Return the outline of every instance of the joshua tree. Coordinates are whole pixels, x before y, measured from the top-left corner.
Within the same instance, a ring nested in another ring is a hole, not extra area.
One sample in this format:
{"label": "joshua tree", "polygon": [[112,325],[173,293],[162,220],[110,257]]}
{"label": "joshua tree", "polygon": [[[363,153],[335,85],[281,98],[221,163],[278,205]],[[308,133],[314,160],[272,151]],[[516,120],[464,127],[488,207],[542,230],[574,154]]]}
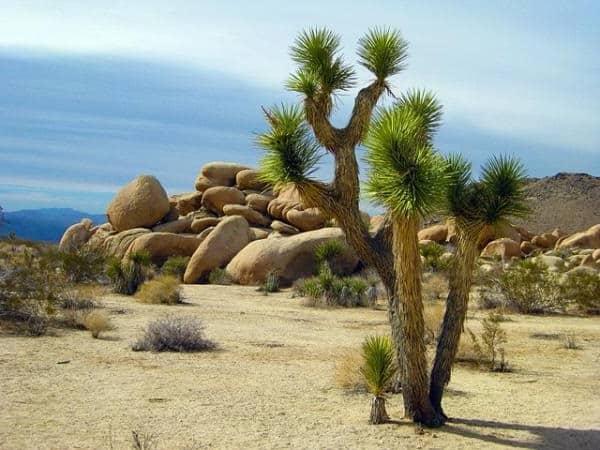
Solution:
{"label": "joshua tree", "polygon": [[523,186],[525,172],[523,166],[518,160],[508,157],[492,158],[483,166],[481,179],[477,182],[472,181],[470,164],[457,155],[448,159],[451,182],[447,193],[449,214],[456,228],[457,244],[455,259],[450,271],[449,292],[447,299],[445,313],[430,380],[430,399],[433,407],[445,417],[441,404],[444,388],[450,380],[451,370],[457,351],[466,315],[474,267],[479,254],[478,245],[482,236],[490,228],[502,228],[508,224],[508,219],[512,217],[522,217],[528,213]]}
{"label": "joshua tree", "polygon": [[362,350],[363,364],[361,368],[361,372],[365,378],[370,393],[374,395],[372,402],[369,422],[372,424],[379,424],[387,422],[389,417],[386,411],[384,394],[391,381],[395,371],[393,344],[387,336],[372,336],[366,338],[362,346]]}
{"label": "joshua tree", "polygon": [[[406,413],[411,419],[430,426],[440,426],[444,419],[431,405],[428,395],[423,337],[419,331],[423,326],[419,273],[420,264],[416,233],[420,218],[433,207],[435,196],[441,193],[446,174],[442,160],[430,147],[431,135],[439,123],[440,107],[429,94],[414,92],[400,98],[396,106],[378,115],[377,126],[370,136],[371,160],[376,166],[369,179],[373,197],[389,208],[386,222],[374,235],[370,234],[359,210],[359,170],[355,149],[366,138],[374,108],[382,95],[390,90],[388,78],[402,71],[405,65],[407,44],[397,31],[378,29],[370,30],[359,42],[358,53],[359,63],[374,75],[374,80],[357,94],[349,121],[344,128],[334,127],[330,120],[335,95],[354,87],[355,77],[353,69],[345,64],[340,54],[340,37],[326,29],[314,29],[300,34],[291,48],[291,57],[299,66],[287,83],[287,88],[302,95],[303,108],[283,106],[264,111],[271,129],[258,137],[258,143],[266,152],[261,164],[262,178],[277,188],[290,184],[296,187],[306,207],[318,207],[328,216],[335,218],[345,232],[348,241],[362,260],[378,272],[388,293],[388,316],[401,379]],[[334,157],[334,178],[329,184],[311,177],[319,160],[321,146]],[[381,169],[381,177],[375,173]]]}

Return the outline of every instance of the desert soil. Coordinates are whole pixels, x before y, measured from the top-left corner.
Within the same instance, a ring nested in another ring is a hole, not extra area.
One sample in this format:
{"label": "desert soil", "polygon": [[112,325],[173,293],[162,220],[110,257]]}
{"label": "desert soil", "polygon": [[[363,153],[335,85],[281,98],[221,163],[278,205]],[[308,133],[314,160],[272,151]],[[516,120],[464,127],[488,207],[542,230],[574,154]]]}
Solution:
{"label": "desert soil", "polygon": [[[366,334],[387,333],[386,311],[366,309],[321,310],[304,307],[287,292],[264,296],[251,288],[224,286],[185,286],[186,305],[173,306],[142,305],[129,298],[111,296],[102,300],[116,327],[102,339],[92,339],[86,331],[56,330],[53,335],[37,338],[0,336],[0,449],[131,449],[131,431],[153,436],[157,449],[220,448],[478,448],[531,448],[600,449],[600,318],[513,316],[503,325],[508,335],[506,354],[514,373],[488,373],[468,367],[456,368],[445,403],[446,412],[453,418],[443,429],[423,430],[402,419],[403,409],[400,395],[388,398],[388,412],[397,422],[378,426],[367,425],[370,395],[345,391],[336,386],[335,371],[345,353],[357,349]],[[219,344],[217,352],[191,354],[134,352],[130,348],[149,321],[169,313],[195,316],[203,320],[207,336]],[[570,333],[580,342],[580,350],[563,349],[559,340],[530,337],[534,333]],[[475,331],[479,329],[482,313],[475,311],[467,323]]]}

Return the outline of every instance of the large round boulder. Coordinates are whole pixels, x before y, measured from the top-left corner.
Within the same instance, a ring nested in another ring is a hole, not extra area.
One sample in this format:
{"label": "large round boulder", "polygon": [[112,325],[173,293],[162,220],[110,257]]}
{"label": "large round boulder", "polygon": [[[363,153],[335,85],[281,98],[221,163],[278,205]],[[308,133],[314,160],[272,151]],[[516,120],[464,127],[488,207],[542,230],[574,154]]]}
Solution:
{"label": "large round boulder", "polygon": [[91,220],[86,218],[81,220],[81,222],[74,224],[67,228],[62,237],[59,244],[59,250],[65,252],[69,252],[77,250],[85,244],[96,231],[93,227],[93,223]]}
{"label": "large round boulder", "polygon": [[190,217],[183,217],[173,221],[160,224],[152,228],[152,232],[173,233],[191,233],[191,226],[193,219]]}
{"label": "large round boulder", "polygon": [[150,230],[143,228],[136,228],[109,235],[104,241],[103,246],[104,253],[108,256],[113,256],[119,258],[123,258],[130,246],[139,236],[150,233]]}
{"label": "large round boulder", "polygon": [[249,169],[248,167],[240,164],[229,162],[211,162],[204,165],[201,169],[201,176],[214,182],[218,186],[233,186],[236,182],[236,176],[240,171]]}
{"label": "large round boulder", "polygon": [[260,191],[267,187],[267,184],[261,180],[260,175],[260,171],[252,169],[247,169],[239,171],[236,175],[236,184],[239,190],[251,190]]}
{"label": "large round boulder", "polygon": [[440,243],[442,243],[446,241],[448,233],[448,227],[442,223],[437,225],[433,225],[427,228],[423,229],[418,232],[418,240],[428,240]]}
{"label": "large round boulder", "polygon": [[563,238],[557,242],[557,248],[589,248],[593,249],[600,248],[600,223],[591,227],[585,231],[576,233],[567,237]]}
{"label": "large round boulder", "polygon": [[202,192],[193,192],[179,195],[173,197],[176,202],[176,206],[179,215],[184,216],[191,212],[198,210],[201,206],[202,196]]}
{"label": "large round boulder", "polygon": [[518,257],[521,255],[520,244],[512,239],[506,238],[502,238],[489,242],[483,250],[481,254],[482,257],[499,257],[503,260],[507,260],[513,257]]}
{"label": "large round boulder", "polygon": [[293,209],[289,210],[285,216],[287,222],[302,231],[312,231],[323,227],[326,219],[325,217],[318,208],[310,208],[302,210]]}
{"label": "large round boulder", "polygon": [[123,231],[135,228],[144,227],[148,228],[153,226],[169,213],[170,209],[169,199],[164,189],[160,183],[155,177],[147,175],[142,175],[132,181],[121,189],[112,200],[108,207],[107,212],[108,220],[117,231]]}
{"label": "large round boulder", "polygon": [[195,233],[199,233],[210,227],[214,227],[220,222],[220,218],[214,217],[200,217],[194,219],[191,225],[191,230]]}
{"label": "large round boulder", "polygon": [[266,214],[268,213],[267,209],[270,201],[272,201],[274,197],[268,195],[262,194],[252,193],[247,195],[246,196],[246,204],[253,209],[261,213]]}
{"label": "large round boulder", "polygon": [[265,227],[270,225],[271,221],[268,217],[253,209],[245,205],[229,204],[224,206],[223,207],[223,213],[227,216],[236,216],[236,215],[244,217],[251,225],[256,225]]}
{"label": "large round boulder", "polygon": [[208,210],[220,215],[223,213],[223,206],[230,204],[234,204],[245,205],[245,196],[241,191],[234,187],[217,186],[208,189],[203,193],[202,204]]}
{"label": "large round boulder", "polygon": [[160,232],[153,232],[141,235],[135,239],[126,252],[125,257],[134,252],[139,251],[146,251],[150,254],[153,264],[162,265],[170,256],[192,256],[202,241],[194,234],[180,234]]}
{"label": "large round boulder", "polygon": [[276,197],[268,204],[268,214],[272,217],[278,219],[284,219],[290,209],[302,209],[302,203],[300,195],[295,187],[289,187],[280,191]]}
{"label": "large round boulder", "polygon": [[186,269],[184,276],[184,282],[187,284],[192,284],[200,281],[214,269],[225,265],[241,250],[247,245],[250,240],[250,228],[247,221],[242,216],[231,216],[222,219],[216,227],[211,231],[194,252]]}
{"label": "large round boulder", "polygon": [[273,230],[282,234],[289,235],[297,234],[301,231],[295,227],[284,222],[277,220],[273,220],[271,223],[271,227]]}
{"label": "large round boulder", "polygon": [[332,261],[333,270],[341,274],[350,274],[357,268],[359,260],[353,249],[346,243],[343,231],[338,228],[323,228],[318,230],[301,233],[293,236],[259,240],[253,241],[237,254],[228,265],[226,269],[233,281],[242,284],[258,284],[263,282],[269,273],[277,273],[282,285],[288,285],[300,278],[314,275],[317,269],[317,262],[314,255],[316,247],[321,243],[333,240],[339,240],[345,243],[343,252]]}

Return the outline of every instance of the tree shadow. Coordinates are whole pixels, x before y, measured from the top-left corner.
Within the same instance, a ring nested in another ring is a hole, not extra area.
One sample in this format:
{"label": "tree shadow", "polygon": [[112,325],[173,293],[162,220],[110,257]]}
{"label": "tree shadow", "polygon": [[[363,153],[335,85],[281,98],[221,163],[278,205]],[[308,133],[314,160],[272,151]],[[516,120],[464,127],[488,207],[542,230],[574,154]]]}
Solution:
{"label": "tree shadow", "polygon": [[[496,444],[518,448],[531,449],[600,449],[600,429],[592,429],[582,430],[576,429],[507,423],[486,420],[454,418],[449,420],[443,428],[443,431],[469,438]],[[523,431],[533,434],[538,438],[535,442],[529,442],[523,441],[516,437],[511,437],[498,430]],[[488,434],[473,428],[493,429]],[[470,428],[463,427],[458,425],[465,425]]]}

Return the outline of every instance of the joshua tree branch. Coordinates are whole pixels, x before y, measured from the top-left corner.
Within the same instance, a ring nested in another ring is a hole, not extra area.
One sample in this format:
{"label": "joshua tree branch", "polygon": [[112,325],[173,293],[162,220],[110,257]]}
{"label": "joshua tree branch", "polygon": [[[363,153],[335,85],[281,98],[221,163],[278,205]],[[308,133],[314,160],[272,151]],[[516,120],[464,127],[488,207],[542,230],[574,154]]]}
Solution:
{"label": "joshua tree branch", "polygon": [[340,142],[341,131],[333,126],[329,119],[329,109],[325,103],[325,102],[312,97],[306,97],[304,101],[306,119],[313,129],[318,140],[327,150],[333,154],[335,154]]}
{"label": "joshua tree branch", "polygon": [[386,85],[384,81],[380,80],[376,80],[365,88],[361,89],[356,98],[351,117],[348,124],[344,130],[345,143],[353,147],[359,144],[362,140],[368,129],[372,113],[380,97],[386,89]]}

